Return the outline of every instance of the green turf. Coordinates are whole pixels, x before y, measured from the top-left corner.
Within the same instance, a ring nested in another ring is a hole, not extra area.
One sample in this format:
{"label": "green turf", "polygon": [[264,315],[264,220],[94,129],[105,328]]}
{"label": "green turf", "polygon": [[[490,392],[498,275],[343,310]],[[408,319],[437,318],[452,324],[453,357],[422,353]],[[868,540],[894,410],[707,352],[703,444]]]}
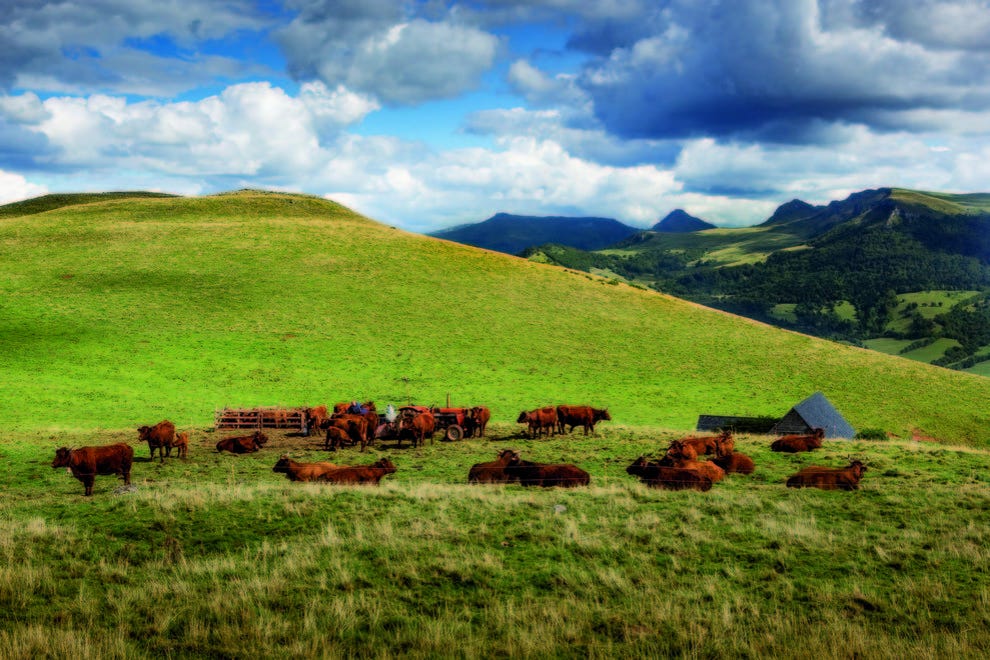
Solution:
{"label": "green turf", "polygon": [[[274,434],[270,448],[240,457],[211,451],[218,435],[194,428],[188,461],[148,462],[142,446],[133,469],[134,492],[115,494],[118,479],[98,476],[92,499],[65,470],[48,467],[56,446],[134,440],[133,431],[0,435],[0,657],[407,657],[985,657],[990,650],[990,528],[980,522],[990,513],[986,452],[898,440],[875,442],[830,441],[812,455],[774,455],[766,437],[739,437],[736,448],[757,461],[754,476],[731,475],[707,493],[651,491],[624,473],[626,465],[640,453],[659,453],[675,435],[662,429],[635,429],[603,423],[595,435],[524,441],[512,425],[494,425],[493,441],[469,440],[411,449],[379,446],[363,455],[352,448],[330,457],[311,440]],[[591,473],[592,486],[569,491],[466,485],[467,468],[509,445],[533,460],[571,461]],[[361,464],[388,454],[399,468],[378,489],[290,483],[270,469],[282,451],[297,458]],[[844,465],[852,455],[869,465],[859,492],[786,489],[783,480],[806,464]]]}
{"label": "green turf", "polygon": [[3,343],[4,386],[0,392],[0,430],[130,428],[166,417],[181,425],[209,425],[218,406],[317,404],[359,398],[394,401],[485,403],[499,421],[513,420],[520,410],[562,401],[607,406],[621,423],[689,429],[701,413],[778,415],[815,391],[822,390],[855,427],[881,427],[904,435],[914,429],[948,441],[987,445],[985,401],[990,399],[990,381],[969,374],[955,373],[778,330],[652,292],[577,273],[403,232],[365,219],[334,203],[306,196],[245,192],[200,198],[118,199],[61,208],[0,221],[0,339]]}

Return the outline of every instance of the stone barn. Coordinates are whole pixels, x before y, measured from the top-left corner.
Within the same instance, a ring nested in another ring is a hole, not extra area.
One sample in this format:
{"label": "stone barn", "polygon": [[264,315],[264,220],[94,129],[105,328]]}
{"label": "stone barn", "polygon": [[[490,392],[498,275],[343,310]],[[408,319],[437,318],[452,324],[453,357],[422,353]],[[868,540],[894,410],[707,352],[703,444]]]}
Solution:
{"label": "stone barn", "polygon": [[855,430],[821,392],[817,392],[806,399],[797,404],[771,429],[771,433],[778,434],[809,434],[816,428],[824,429],[826,438],[852,438],[855,434]]}

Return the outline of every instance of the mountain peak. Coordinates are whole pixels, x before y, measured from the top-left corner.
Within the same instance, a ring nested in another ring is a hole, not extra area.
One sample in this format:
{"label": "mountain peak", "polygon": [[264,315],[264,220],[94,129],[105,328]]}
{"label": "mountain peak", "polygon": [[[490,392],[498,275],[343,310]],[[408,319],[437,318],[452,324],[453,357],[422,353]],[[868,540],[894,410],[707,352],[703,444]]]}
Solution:
{"label": "mountain peak", "polygon": [[681,209],[675,209],[652,227],[652,231],[663,232],[671,232],[686,233],[715,228],[714,225],[691,215]]}

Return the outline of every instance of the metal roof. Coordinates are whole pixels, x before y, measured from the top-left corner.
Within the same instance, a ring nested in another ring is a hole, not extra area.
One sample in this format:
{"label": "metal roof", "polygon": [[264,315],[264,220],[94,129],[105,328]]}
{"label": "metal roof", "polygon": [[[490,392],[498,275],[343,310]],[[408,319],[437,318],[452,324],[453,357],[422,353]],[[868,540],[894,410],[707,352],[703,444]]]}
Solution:
{"label": "metal roof", "polygon": [[842,416],[821,391],[813,394],[790,409],[803,419],[810,429],[819,428],[825,429],[826,438],[851,438],[855,436],[855,430]]}

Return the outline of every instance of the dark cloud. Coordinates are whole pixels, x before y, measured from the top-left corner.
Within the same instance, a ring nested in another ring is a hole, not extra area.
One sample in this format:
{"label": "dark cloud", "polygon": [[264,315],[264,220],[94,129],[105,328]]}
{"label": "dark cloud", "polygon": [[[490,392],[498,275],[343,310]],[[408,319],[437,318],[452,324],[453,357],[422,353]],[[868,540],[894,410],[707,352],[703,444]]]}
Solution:
{"label": "dark cloud", "polygon": [[[630,24],[588,21],[571,42],[589,52],[600,54],[584,70],[577,83],[591,96],[595,114],[611,132],[626,138],[668,138],[708,136],[795,142],[822,140],[821,123],[863,123],[882,130],[899,128],[899,114],[919,109],[984,109],[990,105],[987,83],[990,60],[987,50],[972,49],[974,43],[990,44],[990,21],[976,22],[978,4],[986,10],[986,2],[926,2],[909,6],[899,2],[879,2],[766,0],[733,2],[674,0]],[[939,23],[943,14],[952,17],[950,26]],[[972,19],[965,31],[959,24],[968,16]]]}
{"label": "dark cloud", "polygon": [[341,84],[392,105],[409,105],[435,99],[454,97],[475,87],[483,74],[493,66],[499,46],[499,40],[489,33],[457,20],[455,14],[430,3],[419,5],[387,0],[298,0],[289,4],[299,12],[293,21],[275,35],[287,60],[290,74],[298,80],[319,80],[333,87]]}

